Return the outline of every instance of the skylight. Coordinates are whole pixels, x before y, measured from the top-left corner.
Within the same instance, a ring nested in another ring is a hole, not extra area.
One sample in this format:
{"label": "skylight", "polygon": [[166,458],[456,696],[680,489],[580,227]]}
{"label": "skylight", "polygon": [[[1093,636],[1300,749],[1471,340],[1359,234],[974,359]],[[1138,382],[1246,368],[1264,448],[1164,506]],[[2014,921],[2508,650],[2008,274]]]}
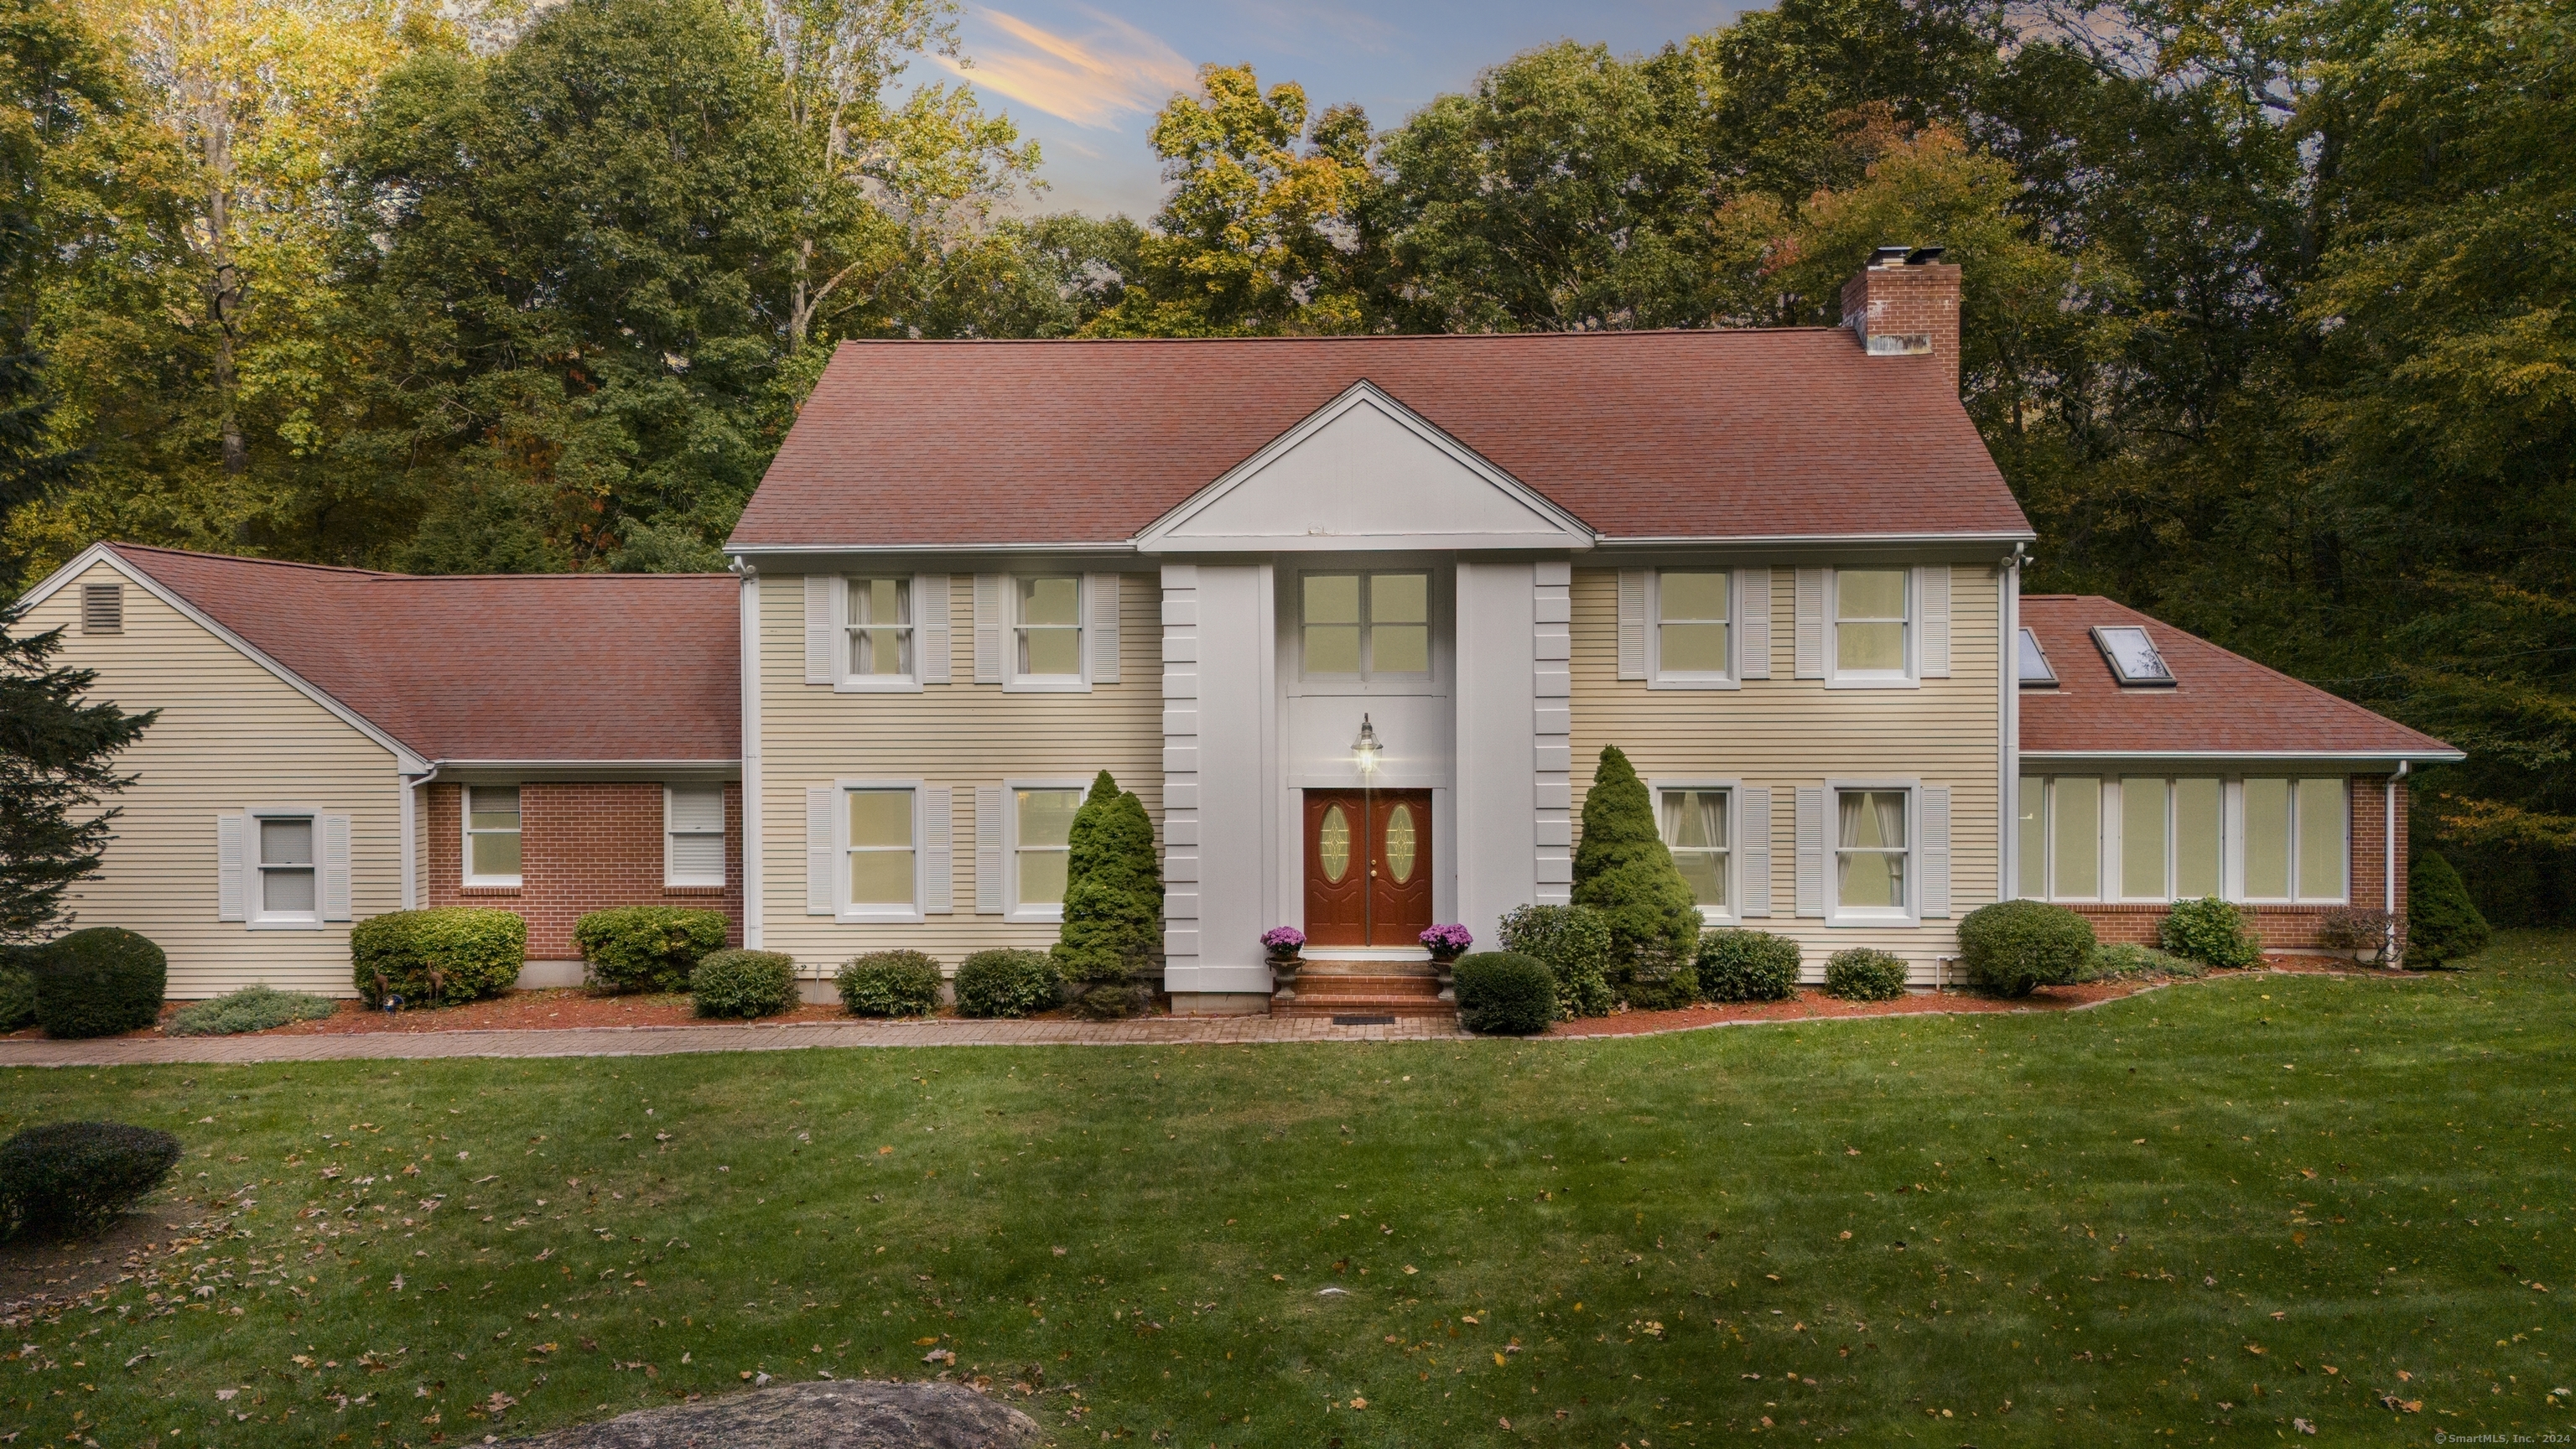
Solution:
{"label": "skylight", "polygon": [[2125,687],[2174,687],[2176,680],[2145,629],[2138,626],[2096,626],[2090,631],[2118,682]]}
{"label": "skylight", "polygon": [[2023,627],[2019,632],[2018,677],[2021,686],[2027,688],[2055,688],[2059,681],[2033,630]]}

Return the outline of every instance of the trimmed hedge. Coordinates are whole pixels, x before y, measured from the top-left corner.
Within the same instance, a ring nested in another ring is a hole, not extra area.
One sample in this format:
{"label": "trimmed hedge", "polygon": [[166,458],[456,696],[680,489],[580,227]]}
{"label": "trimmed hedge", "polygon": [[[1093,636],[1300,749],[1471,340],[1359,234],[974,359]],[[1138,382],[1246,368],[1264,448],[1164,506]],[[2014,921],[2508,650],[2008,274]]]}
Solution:
{"label": "trimmed hedge", "polygon": [[111,1036],[156,1024],[166,992],[166,956],[156,944],[136,933],[119,928],[96,927],[61,936],[42,948],[36,973],[37,1017],[49,1037],[78,1039]]}
{"label": "trimmed hedge", "polygon": [[932,1014],[939,1004],[941,974],[936,960],[923,953],[902,948],[856,956],[842,966],[835,977],[844,1006],[852,1015],[886,1017],[925,1016]]}
{"label": "trimmed hedge", "polygon": [[1695,965],[1690,959],[1675,960],[1658,948],[1642,953],[1631,971],[1630,980],[1615,987],[1620,1000],[1631,1009],[1646,1011],[1674,1010],[1692,1005],[1701,999],[1702,991]]}
{"label": "trimmed hedge", "polygon": [[1523,905],[1507,913],[1500,921],[1500,940],[1505,952],[1529,956],[1547,966],[1555,983],[1558,1016],[1568,1019],[1609,1015],[1618,1000],[1607,976],[1613,948],[1613,935],[1608,917],[1595,907],[1570,905]]}
{"label": "trimmed hedge", "polygon": [[785,1011],[797,1004],[798,994],[794,978],[794,958],[788,954],[742,949],[712,951],[699,959],[688,978],[696,1016],[706,1017],[756,1018]]}
{"label": "trimmed hedge", "polygon": [[2429,849],[2415,855],[2409,866],[2409,895],[2406,940],[2408,965],[2433,966],[2474,955],[2487,946],[2492,928],[2469,896],[2464,883],[2447,858]]}
{"label": "trimmed hedge", "polygon": [[1543,1032],[1557,1013],[1558,984],[1546,963],[1533,956],[1511,951],[1473,953],[1459,958],[1454,965],[1454,990],[1462,1027],[1483,1034],[1528,1035]]}
{"label": "trimmed hedge", "polygon": [[1858,947],[1835,952],[1829,958],[1825,975],[1825,991],[1828,996],[1857,1001],[1882,1001],[1898,999],[1906,994],[1908,972],[1905,963],[1893,954],[1872,948]]}
{"label": "trimmed hedge", "polygon": [[339,1006],[333,999],[313,994],[284,992],[260,984],[181,1008],[164,1028],[166,1034],[174,1036],[232,1035],[268,1029],[298,1021],[323,1019],[336,1014]]}
{"label": "trimmed hedge", "polygon": [[687,989],[692,970],[705,955],[724,948],[729,922],[721,911],[661,906],[634,906],[585,913],[577,922],[574,935],[586,965],[586,983],[595,990],[612,993],[677,991]]}
{"label": "trimmed hedge", "polygon": [[970,954],[959,966],[953,986],[961,1015],[982,1018],[1016,1018],[1053,1008],[1062,1000],[1065,982],[1047,953],[1027,950],[993,949]]}
{"label": "trimmed hedge", "polygon": [[2091,926],[2082,916],[2064,907],[2033,900],[2009,900],[1981,907],[1962,920],[1958,932],[1962,963],[1974,981],[2005,997],[2022,997],[2041,986],[2074,983],[2096,942]]}
{"label": "trimmed hedge", "polygon": [[525,962],[526,924],[515,912],[488,908],[448,907],[386,913],[356,925],[350,936],[354,985],[370,1007],[382,1007],[389,996],[398,996],[405,1007],[452,1006],[497,995],[513,987]]}
{"label": "trimmed hedge", "polygon": [[1796,940],[1756,930],[1726,929],[1706,933],[1699,942],[1695,968],[1702,991],[1709,1000],[1721,1002],[1751,1002],[1787,999],[1794,995],[1802,954]]}
{"label": "trimmed hedge", "polygon": [[2233,904],[2214,896],[2177,902],[2159,927],[2159,941],[2164,951],[2214,967],[2239,968],[2258,964],[2262,954],[2259,939],[2245,927],[2241,911]]}
{"label": "trimmed hedge", "polygon": [[182,1155],[181,1141],[169,1133],[130,1125],[100,1122],[63,1122],[27,1127],[0,1144],[0,1231],[72,1235],[105,1227],[160,1184]]}
{"label": "trimmed hedge", "polygon": [[14,1032],[32,1024],[36,1018],[36,982],[34,966],[38,953],[31,947],[0,947],[0,1032]]}

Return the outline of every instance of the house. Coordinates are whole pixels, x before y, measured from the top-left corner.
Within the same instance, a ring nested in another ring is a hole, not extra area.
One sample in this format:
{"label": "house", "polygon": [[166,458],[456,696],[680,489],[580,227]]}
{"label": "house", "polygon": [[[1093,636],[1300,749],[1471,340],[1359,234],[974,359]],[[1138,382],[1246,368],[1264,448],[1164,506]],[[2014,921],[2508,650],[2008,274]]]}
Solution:
{"label": "house", "polygon": [[[1846,328],[1551,335],[1118,341],[842,343],[729,541],[735,578],[427,580],[101,547],[37,590],[38,622],[74,623],[91,581],[135,583],[157,641],[71,636],[113,698],[173,710],[133,759],[144,776],[84,916],[164,933],[190,990],[249,980],[209,814],[352,811],[352,912],[467,898],[514,905],[553,951],[551,912],[677,893],[682,786],[725,781],[725,889],[746,944],[791,953],[814,986],[854,953],[909,946],[942,960],[1056,938],[1073,809],[1100,770],[1143,799],[1164,851],[1166,988],[1179,1011],[1267,1011],[1275,985],[1257,938],[1284,923],[1351,970],[1412,970],[1424,926],[1461,920],[1487,942],[1513,906],[1568,900],[1579,814],[1603,745],[1618,744],[1641,772],[1705,921],[1795,937],[1815,980],[1832,950],[1867,944],[1898,954],[1919,986],[1949,979],[1960,917],[2008,893],[2069,900],[2117,940],[2148,934],[2170,900],[2211,892],[2248,902],[2269,946],[2307,948],[2325,908],[2403,900],[2403,773],[2458,751],[2103,600],[2021,597],[2030,528],[1957,398],[1959,273],[1931,253],[1885,248],[1845,291]],[[349,753],[345,796],[264,774],[234,708],[163,658],[205,652],[312,716],[282,758]],[[540,821],[613,790],[632,807],[581,844]],[[485,836],[522,821],[516,886]]]}
{"label": "house", "polygon": [[661,903],[713,907],[742,922],[738,582],[731,576],[416,577],[102,543],[85,551],[26,596],[26,629],[64,628],[66,663],[99,672],[92,694],[162,716],[118,762],[133,778],[99,876],[76,887],[68,904],[81,924],[134,928],[166,949],[172,997],[211,996],[249,984],[349,995],[351,923],[402,907],[463,904],[507,906],[528,918],[530,965],[522,984],[568,984],[581,979],[571,928],[580,913],[610,905]]}

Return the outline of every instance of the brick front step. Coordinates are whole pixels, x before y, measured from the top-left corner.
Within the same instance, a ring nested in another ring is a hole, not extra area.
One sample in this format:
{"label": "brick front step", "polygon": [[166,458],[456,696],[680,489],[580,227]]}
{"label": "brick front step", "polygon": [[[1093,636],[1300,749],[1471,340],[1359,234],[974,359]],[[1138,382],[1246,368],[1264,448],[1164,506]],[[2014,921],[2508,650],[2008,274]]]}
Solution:
{"label": "brick front step", "polygon": [[1439,980],[1430,970],[1387,969],[1385,963],[1309,963],[1295,981],[1296,1000],[1273,1002],[1273,1015],[1307,1017],[1351,1015],[1383,1015],[1405,1017],[1454,1016],[1455,1004],[1439,1001]]}

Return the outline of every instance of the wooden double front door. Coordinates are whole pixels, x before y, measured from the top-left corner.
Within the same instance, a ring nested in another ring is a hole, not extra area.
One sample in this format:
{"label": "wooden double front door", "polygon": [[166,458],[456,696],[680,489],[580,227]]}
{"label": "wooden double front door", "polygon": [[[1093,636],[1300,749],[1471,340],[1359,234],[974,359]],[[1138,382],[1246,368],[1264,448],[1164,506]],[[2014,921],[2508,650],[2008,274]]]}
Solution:
{"label": "wooden double front door", "polygon": [[1311,945],[1322,946],[1417,946],[1420,932],[1432,925],[1432,835],[1429,791],[1307,790],[1304,795],[1305,932]]}

